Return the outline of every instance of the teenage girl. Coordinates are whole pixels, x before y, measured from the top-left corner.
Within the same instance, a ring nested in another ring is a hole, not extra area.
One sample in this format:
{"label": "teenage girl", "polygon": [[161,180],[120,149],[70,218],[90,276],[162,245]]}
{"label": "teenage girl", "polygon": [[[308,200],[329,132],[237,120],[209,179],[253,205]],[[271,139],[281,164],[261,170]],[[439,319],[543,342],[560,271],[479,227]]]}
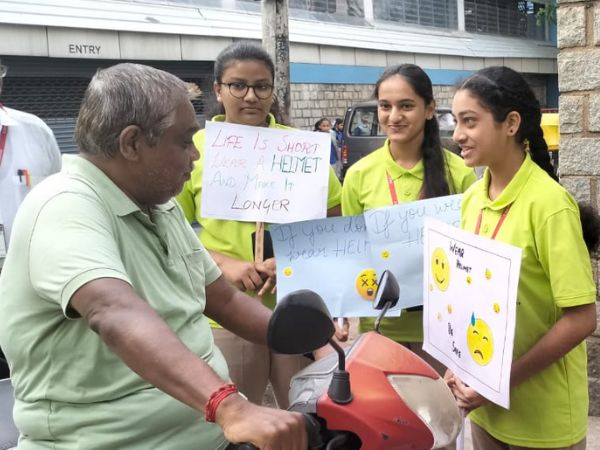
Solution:
{"label": "teenage girl", "polygon": [[[241,290],[255,294],[266,305],[273,308],[275,304],[275,297],[271,292],[274,286],[276,269],[274,258],[267,258],[261,263],[254,263],[253,236],[257,226],[253,223],[204,218],[200,216],[205,132],[201,130],[194,137],[194,142],[202,156],[196,163],[191,177],[177,198],[190,222],[196,220],[201,226],[200,239],[220,268],[226,278]],[[272,60],[263,48],[245,41],[238,41],[223,50],[216,58],[214,72],[214,93],[224,112],[211,120],[245,125],[283,129],[288,128],[276,122],[271,112],[274,105],[274,66]],[[282,408],[287,408],[290,377],[310,361],[304,357],[272,354],[267,347],[248,342],[213,323],[213,333],[216,343],[226,358],[232,379],[252,403],[261,404],[267,383],[271,381],[278,404]],[[331,169],[329,175],[328,215],[339,215],[341,185]]]}
{"label": "teenage girl", "polygon": [[[510,410],[491,404],[449,371],[446,378],[457,399],[458,405],[471,413],[474,450],[527,449],[586,449],[588,402],[587,364],[585,339],[596,327],[596,290],[577,203],[557,181],[540,125],[541,111],[533,92],[521,75],[507,67],[491,67],[479,71],[463,83],[455,95],[452,108],[457,124],[453,138],[461,147],[461,153],[468,167],[487,166],[483,178],[466,192],[462,204],[462,228],[519,247],[523,250],[519,283],[511,381]],[[597,225],[588,241],[590,249],[597,245]]]}
{"label": "teenage girl", "polygon": [[[350,167],[345,178],[342,193],[342,211],[345,216],[359,214],[366,210],[429,198],[464,192],[476,179],[474,171],[466,166],[460,157],[442,148],[440,140],[431,80],[421,68],[412,64],[404,64],[387,68],[376,83],[374,95],[378,101],[378,116],[380,125],[388,137],[385,144]],[[445,370],[438,362],[422,351],[423,332],[422,327],[422,311],[402,311],[401,317],[382,319],[381,330],[383,334],[405,345],[423,357],[439,371]],[[361,331],[372,330],[373,318],[360,318]]]}

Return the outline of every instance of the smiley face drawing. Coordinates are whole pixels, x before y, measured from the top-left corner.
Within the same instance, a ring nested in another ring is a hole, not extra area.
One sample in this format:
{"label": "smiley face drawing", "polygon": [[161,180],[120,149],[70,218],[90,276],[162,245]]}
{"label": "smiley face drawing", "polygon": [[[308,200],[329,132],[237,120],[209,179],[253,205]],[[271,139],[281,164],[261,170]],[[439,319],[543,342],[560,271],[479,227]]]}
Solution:
{"label": "smiley face drawing", "polygon": [[378,285],[376,272],[374,269],[370,268],[361,271],[356,279],[355,284],[356,290],[359,296],[364,299],[369,301],[373,301],[375,297]]}
{"label": "smiley face drawing", "polygon": [[466,338],[467,342],[467,346],[470,354],[473,359],[478,365],[483,366],[487,365],[493,357],[494,350],[493,335],[489,326],[483,319],[475,319],[474,313],[472,314],[470,324],[467,330],[467,334]]}
{"label": "smiley face drawing", "polygon": [[450,269],[447,256],[445,252],[441,248],[437,247],[434,251],[432,255],[431,265],[432,269],[432,273],[435,283],[440,291],[446,291],[448,287],[450,279]]}

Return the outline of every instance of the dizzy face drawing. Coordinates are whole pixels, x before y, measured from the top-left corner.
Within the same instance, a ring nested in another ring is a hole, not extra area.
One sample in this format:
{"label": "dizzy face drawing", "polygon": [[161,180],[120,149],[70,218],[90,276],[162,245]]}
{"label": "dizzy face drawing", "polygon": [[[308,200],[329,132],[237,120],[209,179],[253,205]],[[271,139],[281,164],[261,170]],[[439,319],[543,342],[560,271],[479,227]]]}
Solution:
{"label": "dizzy face drawing", "polygon": [[481,319],[475,319],[474,313],[472,314],[470,324],[467,330],[467,344],[470,354],[475,362],[483,367],[488,364],[492,358],[494,350],[492,331],[487,323]]}
{"label": "dizzy face drawing", "polygon": [[447,256],[443,250],[439,247],[434,250],[431,263],[432,265],[432,273],[435,283],[440,290],[441,291],[446,291],[448,287],[450,278],[450,270]]}
{"label": "dizzy face drawing", "polygon": [[373,301],[374,300],[378,285],[377,282],[377,277],[376,273],[374,269],[366,269],[361,271],[356,279],[355,285],[357,292],[361,298],[366,300]]}

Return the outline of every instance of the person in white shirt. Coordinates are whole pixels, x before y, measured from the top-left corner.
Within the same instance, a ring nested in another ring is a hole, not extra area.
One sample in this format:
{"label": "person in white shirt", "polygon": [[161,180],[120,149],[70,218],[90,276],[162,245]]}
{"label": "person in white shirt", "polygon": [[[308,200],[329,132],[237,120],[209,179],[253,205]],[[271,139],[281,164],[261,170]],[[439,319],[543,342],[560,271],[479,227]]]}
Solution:
{"label": "person in white shirt", "polygon": [[[0,103],[0,272],[2,267],[9,243],[14,217],[19,206],[32,187],[47,176],[60,171],[61,165],[61,155],[58,145],[51,129],[39,118],[31,114],[6,107]],[[0,64],[0,95],[2,91],[3,79],[7,71],[6,67]]]}
{"label": "person in white shirt", "polygon": [[[0,103],[0,274],[6,256],[15,215],[19,206],[32,187],[47,176],[60,171],[61,165],[61,155],[58,145],[51,129],[39,118],[31,114],[6,107]],[[9,373],[4,356],[0,348],[0,379],[7,377]],[[2,91],[3,79],[8,69],[0,62],[0,96]]]}

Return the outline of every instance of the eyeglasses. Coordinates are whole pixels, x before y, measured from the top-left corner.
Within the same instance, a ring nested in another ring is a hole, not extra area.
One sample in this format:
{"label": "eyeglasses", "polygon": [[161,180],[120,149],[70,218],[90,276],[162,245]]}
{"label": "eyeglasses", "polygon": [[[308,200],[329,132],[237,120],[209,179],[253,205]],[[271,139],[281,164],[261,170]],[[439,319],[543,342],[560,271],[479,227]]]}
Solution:
{"label": "eyeglasses", "polygon": [[237,82],[223,83],[218,83],[218,84],[227,86],[231,95],[236,98],[241,99],[245,98],[250,88],[252,88],[256,97],[263,100],[267,99],[271,96],[273,92],[274,86],[270,84],[262,84],[249,85],[245,83],[241,82]]}
{"label": "eyeglasses", "polygon": [[4,78],[6,75],[8,71],[8,67],[0,64],[0,78]]}

